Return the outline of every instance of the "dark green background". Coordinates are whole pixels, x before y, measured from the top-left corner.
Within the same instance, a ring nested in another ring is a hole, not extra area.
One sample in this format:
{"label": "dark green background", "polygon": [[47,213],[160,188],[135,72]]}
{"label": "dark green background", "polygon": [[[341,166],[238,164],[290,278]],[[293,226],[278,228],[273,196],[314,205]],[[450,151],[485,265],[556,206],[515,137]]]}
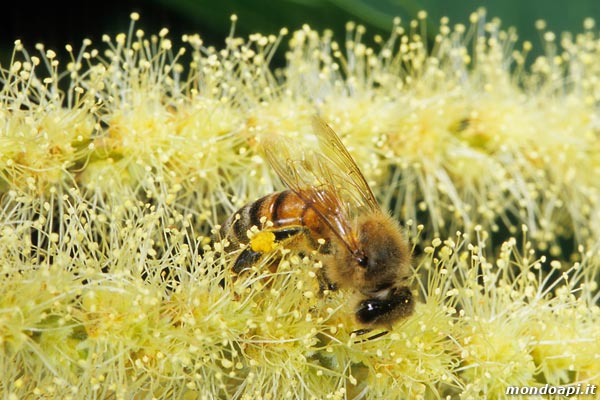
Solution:
{"label": "dark green background", "polygon": [[514,26],[518,29],[520,40],[527,39],[532,41],[536,50],[541,47],[540,36],[533,25],[537,19],[545,19],[548,23],[548,28],[557,33],[562,31],[581,32],[583,19],[589,16],[595,18],[600,15],[600,0],[491,0],[485,1],[463,0],[283,0],[256,0],[252,1],[236,0],[138,0],[81,2],[51,1],[38,5],[23,1],[13,0],[2,6],[0,13],[0,61],[5,68],[15,39],[22,39],[28,49],[33,50],[34,43],[43,42],[49,48],[61,51],[66,43],[73,44],[76,50],[85,37],[91,38],[99,47],[101,35],[106,32],[112,35],[128,30],[130,11],[137,11],[142,14],[138,25],[148,33],[156,32],[163,27],[168,27],[172,33],[171,38],[175,39],[184,33],[200,33],[206,43],[220,46],[230,27],[229,14],[236,13],[239,18],[236,31],[241,35],[257,32],[266,33],[276,33],[283,26],[293,30],[306,23],[317,29],[331,28],[339,35],[343,35],[345,22],[352,20],[367,26],[367,38],[376,33],[387,35],[394,16],[400,16],[405,21],[414,18],[419,10],[428,10],[429,33],[434,32],[441,16],[449,16],[451,24],[459,22],[467,23],[469,14],[479,7],[486,7],[489,17],[500,17],[504,27]]}

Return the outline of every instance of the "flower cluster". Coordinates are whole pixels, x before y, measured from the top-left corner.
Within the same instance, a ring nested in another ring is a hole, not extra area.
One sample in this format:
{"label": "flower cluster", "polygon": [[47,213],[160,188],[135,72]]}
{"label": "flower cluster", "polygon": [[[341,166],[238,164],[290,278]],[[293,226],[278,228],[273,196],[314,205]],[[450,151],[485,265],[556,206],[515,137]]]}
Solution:
{"label": "flower cluster", "polygon": [[[585,21],[583,34],[555,36],[540,23],[545,54],[527,62],[532,43],[517,45],[516,34],[480,11],[473,13],[469,27],[442,20],[435,38],[426,38],[425,12],[405,26],[396,18],[389,38],[375,37],[370,46],[363,27],[348,23],[346,42],[339,44],[330,32],[319,33],[306,26],[288,36],[286,28],[274,36],[227,37],[222,49],[206,46],[198,35],[185,35],[178,48],[165,29],[150,37],[135,27],[139,16],[133,13],[129,32],[104,39],[100,50],[87,39],[79,50],[67,45],[68,63],[40,44],[32,54],[17,41],[10,65],[0,68],[0,390],[9,400],[28,396],[66,398],[384,398],[502,398],[508,386],[600,384],[600,241],[599,67],[600,38],[591,19]],[[219,223],[243,204],[282,188],[258,152],[258,134],[286,134],[301,140],[317,112],[339,132],[384,207],[403,223],[415,253],[411,285],[418,300],[415,313],[379,338],[356,336],[351,292],[321,293],[316,278],[323,265],[316,254],[302,255],[275,245],[276,269],[266,267],[273,259],[264,259],[243,277],[234,277],[228,269],[234,255],[225,252],[217,234]],[[285,52],[286,66],[275,70],[269,64],[276,51]]]}

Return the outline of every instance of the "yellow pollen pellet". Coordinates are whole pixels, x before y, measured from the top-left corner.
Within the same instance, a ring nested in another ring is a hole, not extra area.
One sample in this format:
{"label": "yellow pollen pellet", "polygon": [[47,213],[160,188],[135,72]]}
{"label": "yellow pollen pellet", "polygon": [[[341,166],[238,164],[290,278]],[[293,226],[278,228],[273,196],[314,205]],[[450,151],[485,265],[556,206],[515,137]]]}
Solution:
{"label": "yellow pollen pellet", "polygon": [[266,231],[259,232],[251,239],[250,244],[252,250],[256,252],[265,253],[274,250],[276,244],[275,241],[275,235],[272,233],[274,232]]}

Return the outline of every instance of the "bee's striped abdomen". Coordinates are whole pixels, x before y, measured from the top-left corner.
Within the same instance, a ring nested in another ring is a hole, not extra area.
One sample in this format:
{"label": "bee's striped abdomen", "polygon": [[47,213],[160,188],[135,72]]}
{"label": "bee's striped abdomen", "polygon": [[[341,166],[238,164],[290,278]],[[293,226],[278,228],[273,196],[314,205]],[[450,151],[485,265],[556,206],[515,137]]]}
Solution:
{"label": "bee's striped abdomen", "polygon": [[[262,228],[264,224],[261,224],[261,218],[264,217],[273,223],[273,230],[293,226],[305,227],[314,232],[323,232],[323,223],[314,210],[301,199],[297,194],[290,190],[286,190],[265,196],[243,207],[227,219],[221,228],[221,237],[227,237],[232,245],[236,245],[240,243],[248,243],[247,231],[253,226]],[[235,217],[239,214],[239,218]]]}

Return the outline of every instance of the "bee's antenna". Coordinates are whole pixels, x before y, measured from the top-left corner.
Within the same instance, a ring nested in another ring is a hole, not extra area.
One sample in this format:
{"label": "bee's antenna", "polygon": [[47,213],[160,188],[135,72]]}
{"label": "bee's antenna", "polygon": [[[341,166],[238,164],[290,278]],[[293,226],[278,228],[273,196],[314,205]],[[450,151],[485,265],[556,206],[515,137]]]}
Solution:
{"label": "bee's antenna", "polygon": [[[381,332],[373,335],[363,340],[360,340],[354,342],[356,343],[362,343],[376,339],[386,335],[390,332],[388,331],[383,331]],[[361,329],[353,331],[352,333],[356,334],[357,336],[361,336],[366,334],[372,331],[372,329],[368,328],[364,328],[366,329]]]}

